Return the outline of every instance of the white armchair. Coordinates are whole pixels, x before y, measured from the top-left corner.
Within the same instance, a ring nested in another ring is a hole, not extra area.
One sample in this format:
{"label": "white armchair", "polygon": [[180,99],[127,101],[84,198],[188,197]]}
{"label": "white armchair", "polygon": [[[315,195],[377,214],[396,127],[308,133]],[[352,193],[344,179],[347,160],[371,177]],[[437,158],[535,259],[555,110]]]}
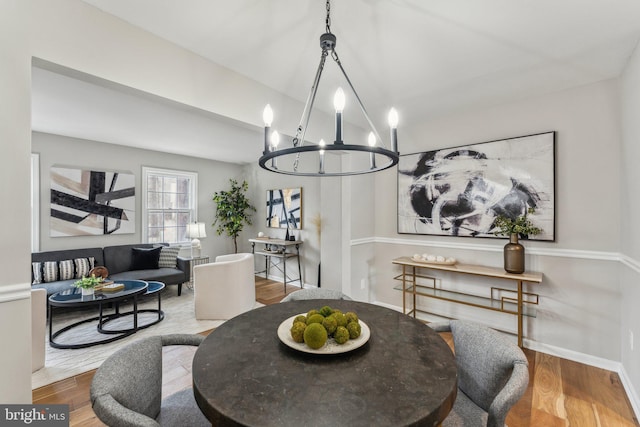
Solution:
{"label": "white armchair", "polygon": [[222,255],[217,257],[214,263],[198,265],[193,268],[194,282],[194,297],[195,317],[199,320],[227,320],[254,308],[255,302],[254,256],[250,253],[240,253],[238,254]]}

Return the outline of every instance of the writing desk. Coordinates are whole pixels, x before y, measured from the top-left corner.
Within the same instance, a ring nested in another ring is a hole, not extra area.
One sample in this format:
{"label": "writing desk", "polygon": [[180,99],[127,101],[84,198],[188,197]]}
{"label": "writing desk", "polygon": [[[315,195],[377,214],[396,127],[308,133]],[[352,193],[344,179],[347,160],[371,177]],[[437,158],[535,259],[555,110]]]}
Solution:
{"label": "writing desk", "polygon": [[[256,255],[261,255],[265,257],[265,270],[266,278],[269,278],[270,267],[273,266],[283,273],[283,279],[284,291],[286,295],[286,284],[298,280],[302,289],[302,283],[300,261],[300,254],[299,247],[303,242],[299,240],[289,240],[269,238],[254,238],[248,240],[252,246],[252,253]],[[290,277],[287,273],[287,260],[291,258],[297,258],[298,277]],[[264,245],[262,248],[256,251],[255,247],[256,243]],[[295,247],[295,252],[288,249],[293,246]]]}

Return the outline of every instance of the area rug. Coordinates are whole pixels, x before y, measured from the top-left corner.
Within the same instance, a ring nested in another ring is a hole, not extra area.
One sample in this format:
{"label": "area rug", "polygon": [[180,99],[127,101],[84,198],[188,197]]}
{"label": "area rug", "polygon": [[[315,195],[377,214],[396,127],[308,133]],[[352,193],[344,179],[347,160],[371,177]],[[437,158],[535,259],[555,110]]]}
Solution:
{"label": "area rug", "polygon": [[[193,305],[193,290],[183,286],[182,295],[177,296],[177,286],[169,286],[162,292],[162,309],[164,313],[164,320],[125,338],[114,342],[81,349],[57,349],[49,346],[48,328],[47,324],[45,366],[32,374],[32,389],[34,389],[98,368],[104,360],[118,349],[130,342],[148,336],[178,333],[199,333],[215,328],[224,322],[219,320],[196,320]],[[96,327],[97,321],[80,326],[62,334],[57,338],[55,342],[72,343],[84,342],[97,336]],[[82,319],[97,316],[98,311],[96,306],[91,309],[64,312],[60,314],[56,311],[54,317],[54,332],[67,325]],[[144,298],[139,304],[139,309],[156,309],[158,304],[156,295],[151,295]],[[109,324],[109,328],[116,329],[127,327],[127,322],[132,322],[130,315]],[[146,324],[158,316],[153,313],[140,313],[139,318],[140,324]],[[131,311],[132,305],[121,306],[121,312]],[[256,302],[256,308],[264,305]]]}

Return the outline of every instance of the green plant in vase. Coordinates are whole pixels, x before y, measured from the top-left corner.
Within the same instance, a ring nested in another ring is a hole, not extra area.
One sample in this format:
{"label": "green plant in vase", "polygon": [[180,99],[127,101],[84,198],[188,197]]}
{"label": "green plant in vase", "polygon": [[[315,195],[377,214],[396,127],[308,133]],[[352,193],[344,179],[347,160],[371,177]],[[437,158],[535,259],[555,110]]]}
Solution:
{"label": "green plant in vase", "polygon": [[528,216],[536,211],[534,208],[529,208],[526,213],[515,218],[515,219],[501,215],[496,217],[494,224],[498,230],[493,233],[497,235],[509,236],[510,242],[505,245],[504,250],[504,268],[508,273],[519,274],[523,273],[525,269],[524,247],[518,241],[519,238],[526,238],[540,234],[543,229],[536,227]]}
{"label": "green plant in vase", "polygon": [[96,277],[94,273],[90,276],[83,277],[75,282],[74,282],[73,286],[77,287],[82,289],[82,294],[91,294],[95,289],[98,285],[103,284],[104,278],[102,277]]}
{"label": "green plant in vase", "polygon": [[532,221],[526,216],[529,214],[535,214],[535,208],[529,208],[526,214],[518,216],[514,219],[503,215],[498,215],[495,220],[494,224],[499,230],[494,233],[496,235],[510,236],[515,233],[520,238],[526,238],[540,234],[543,230],[533,225]]}

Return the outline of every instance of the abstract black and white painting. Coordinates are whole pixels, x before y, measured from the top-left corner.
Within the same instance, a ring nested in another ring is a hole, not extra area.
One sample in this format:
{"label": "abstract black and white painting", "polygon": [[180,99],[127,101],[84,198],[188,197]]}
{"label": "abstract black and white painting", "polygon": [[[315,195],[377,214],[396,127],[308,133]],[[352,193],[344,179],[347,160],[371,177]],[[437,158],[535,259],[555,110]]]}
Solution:
{"label": "abstract black and white painting", "polygon": [[51,237],[91,235],[124,234],[135,233],[135,176],[130,173],[85,170],[74,168],[51,167],[51,198],[50,231]]}
{"label": "abstract black and white painting", "polygon": [[302,188],[287,188],[283,189],[267,190],[267,227],[277,228],[302,229]]}
{"label": "abstract black and white painting", "polygon": [[526,216],[538,227],[542,229],[542,234],[529,237],[536,240],[555,241],[555,131],[539,134],[400,156],[398,167],[398,233],[477,237],[495,237],[495,219],[499,215],[515,218],[526,213],[529,208],[534,208],[535,212]]}

